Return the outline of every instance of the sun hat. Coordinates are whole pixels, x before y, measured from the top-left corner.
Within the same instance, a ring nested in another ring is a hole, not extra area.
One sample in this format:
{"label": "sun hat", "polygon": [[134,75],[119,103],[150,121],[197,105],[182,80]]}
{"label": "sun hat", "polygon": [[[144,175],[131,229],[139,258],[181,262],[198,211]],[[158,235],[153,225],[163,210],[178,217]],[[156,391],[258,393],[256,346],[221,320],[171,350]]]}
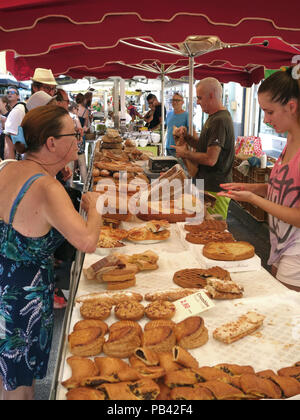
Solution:
{"label": "sun hat", "polygon": [[26,106],[28,110],[29,111],[39,106],[43,106],[46,105],[52,100],[56,98],[56,96],[53,97],[43,91],[39,91],[35,93],[27,100]]}
{"label": "sun hat", "polygon": [[32,76],[31,80],[37,82],[44,84],[51,85],[57,85],[57,83],[51,70],[52,69],[36,68],[33,77]]}

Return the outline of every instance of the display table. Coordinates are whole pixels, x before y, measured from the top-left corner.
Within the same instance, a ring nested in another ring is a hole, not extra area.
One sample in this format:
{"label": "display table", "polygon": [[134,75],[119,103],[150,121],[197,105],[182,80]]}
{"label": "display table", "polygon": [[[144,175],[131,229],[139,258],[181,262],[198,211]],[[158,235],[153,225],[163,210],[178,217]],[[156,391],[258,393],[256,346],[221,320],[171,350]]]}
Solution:
{"label": "display table", "polygon": [[[269,274],[265,269],[261,268],[254,271],[231,272],[232,279],[244,287],[244,295],[241,299],[222,301],[214,300],[215,306],[201,314],[209,333],[209,341],[202,347],[189,351],[196,358],[201,366],[212,366],[222,362],[250,365],[257,371],[268,369],[277,370],[291,365],[300,360],[300,319],[299,315],[300,299],[300,294],[290,291]],[[203,268],[199,245],[194,245],[185,241],[181,224],[172,224],[171,229],[171,237],[166,241],[149,245],[134,244],[126,241],[126,246],[116,249],[102,250],[103,256],[113,252],[128,254],[140,253],[150,249],[159,255],[159,270],[136,273],[136,286],[127,290],[144,294],[151,291],[162,290],[177,287],[172,281],[174,273],[179,270],[189,268]],[[266,316],[262,329],[230,345],[216,341],[212,336],[214,329],[222,324],[233,320],[250,310],[254,310]],[[68,379],[71,375],[71,370],[66,361],[71,355],[68,350],[67,339],[69,333],[73,331],[74,324],[81,319],[79,310],[80,306],[74,299],[61,342],[60,357],[57,368],[57,377],[53,385],[52,399],[64,400],[67,390],[61,385],[62,381]],[[87,281],[81,273],[76,297],[89,293],[105,291],[105,285]],[[86,254],[82,267],[87,268],[102,257],[97,254]],[[109,325],[117,321],[113,312],[105,322]],[[124,223],[122,227],[128,230],[137,223]],[[145,317],[138,321],[142,327],[149,320]],[[143,300],[144,305],[149,303]]]}

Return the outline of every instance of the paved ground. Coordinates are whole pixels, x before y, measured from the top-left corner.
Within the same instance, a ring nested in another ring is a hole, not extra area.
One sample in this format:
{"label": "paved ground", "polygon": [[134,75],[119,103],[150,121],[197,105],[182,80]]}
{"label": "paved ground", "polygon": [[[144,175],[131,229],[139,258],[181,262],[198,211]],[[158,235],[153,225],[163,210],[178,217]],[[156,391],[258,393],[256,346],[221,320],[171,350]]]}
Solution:
{"label": "paved ground", "polygon": [[[228,218],[227,220],[230,232],[232,233],[236,240],[245,240],[253,244],[255,247],[257,255],[261,258],[263,267],[269,271],[270,267],[267,266],[267,262],[269,251],[269,242],[268,227],[266,223],[258,222],[236,204],[232,202],[229,208]],[[57,357],[57,353],[63,320],[65,310],[55,310],[55,324],[53,341],[49,364],[47,377],[41,381],[37,381],[36,388],[36,400],[48,400],[50,393],[51,385]],[[66,288],[68,284],[68,280],[64,277],[61,271],[59,275],[62,288]]]}

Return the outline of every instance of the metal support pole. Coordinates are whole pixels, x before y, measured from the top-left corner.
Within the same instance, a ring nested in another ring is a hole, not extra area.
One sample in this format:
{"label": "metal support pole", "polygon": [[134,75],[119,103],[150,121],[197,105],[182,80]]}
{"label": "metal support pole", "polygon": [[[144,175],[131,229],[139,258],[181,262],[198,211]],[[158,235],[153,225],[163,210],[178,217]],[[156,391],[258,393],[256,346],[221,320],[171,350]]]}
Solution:
{"label": "metal support pole", "polygon": [[193,133],[193,95],[194,75],[194,58],[195,57],[191,56],[189,58],[189,134],[192,135]]}
{"label": "metal support pole", "polygon": [[165,126],[164,128],[165,122],[164,108],[165,100],[164,92],[165,86],[165,78],[164,65],[162,65],[161,68],[162,72],[161,70],[161,126],[162,146],[162,154],[166,153],[165,152],[165,144],[164,140],[165,136]]}

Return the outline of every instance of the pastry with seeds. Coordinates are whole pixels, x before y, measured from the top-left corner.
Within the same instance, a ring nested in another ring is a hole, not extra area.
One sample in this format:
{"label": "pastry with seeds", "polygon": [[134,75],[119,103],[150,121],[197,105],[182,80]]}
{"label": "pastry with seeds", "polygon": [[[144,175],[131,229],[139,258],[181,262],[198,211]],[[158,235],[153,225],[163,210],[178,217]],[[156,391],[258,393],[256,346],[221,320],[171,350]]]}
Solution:
{"label": "pastry with seeds", "polygon": [[136,301],[124,301],[115,306],[115,314],[118,319],[123,320],[128,320],[137,321],[141,319],[143,317],[145,309],[143,305],[140,303]]}
{"label": "pastry with seeds", "polygon": [[165,319],[171,319],[175,314],[176,309],[174,305],[170,302],[166,301],[157,301],[150,303],[145,309],[145,313],[148,318],[152,320]]}

